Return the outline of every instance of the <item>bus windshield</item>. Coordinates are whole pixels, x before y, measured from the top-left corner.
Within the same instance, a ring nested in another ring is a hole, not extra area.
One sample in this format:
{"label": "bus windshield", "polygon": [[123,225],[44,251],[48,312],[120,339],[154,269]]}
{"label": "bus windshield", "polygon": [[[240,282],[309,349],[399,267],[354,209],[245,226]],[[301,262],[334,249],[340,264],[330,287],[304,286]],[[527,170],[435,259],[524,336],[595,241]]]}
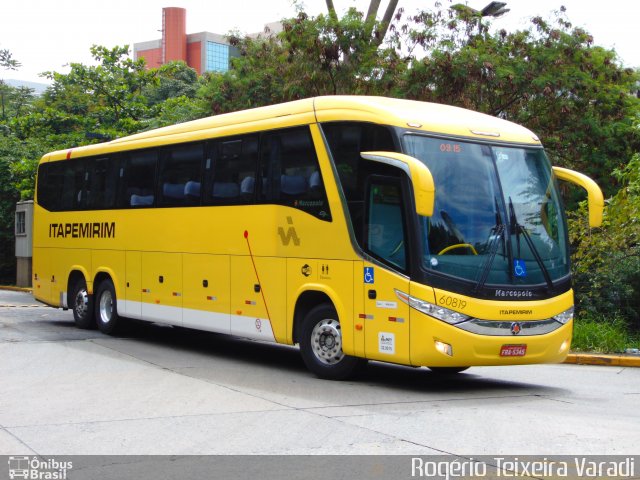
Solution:
{"label": "bus windshield", "polygon": [[553,282],[569,274],[568,248],[565,222],[552,174],[551,166],[542,148],[509,147],[440,139],[409,134],[404,137],[406,153],[425,163],[432,173],[436,189],[435,209],[432,217],[420,217],[421,253],[423,267],[428,271],[453,276],[474,282],[478,288],[486,285],[502,285],[525,286],[545,284],[552,288]]}

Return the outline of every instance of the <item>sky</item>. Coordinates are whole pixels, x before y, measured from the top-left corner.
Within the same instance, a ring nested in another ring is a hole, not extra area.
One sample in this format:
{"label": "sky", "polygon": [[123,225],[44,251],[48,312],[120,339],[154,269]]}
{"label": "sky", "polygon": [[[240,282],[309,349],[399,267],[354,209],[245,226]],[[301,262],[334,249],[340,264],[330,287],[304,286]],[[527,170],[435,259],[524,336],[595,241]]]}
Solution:
{"label": "sky", "polygon": [[[205,31],[224,34],[232,30],[248,33],[260,32],[267,23],[296,15],[293,0],[239,0],[231,1],[209,0],[55,0],[9,0],[0,6],[0,49],[8,49],[22,65],[17,71],[0,70],[0,78],[45,82],[38,74],[45,71],[69,72],[66,66],[69,62],[92,63],[89,48],[94,44],[110,47],[128,44],[133,52],[133,43],[161,38],[162,7],[182,7],[187,9],[187,34]],[[595,44],[615,49],[626,67],[640,67],[640,51],[637,30],[638,19],[640,15],[640,0],[611,0],[605,4],[602,0],[504,0],[511,12],[493,21],[495,27],[510,29],[524,27],[528,17],[539,15],[548,17],[562,5],[566,6],[568,19],[576,26],[581,26],[593,35]],[[408,13],[434,6],[434,0],[399,0],[399,5]],[[326,0],[297,0],[308,14],[315,15],[326,12]],[[353,6],[365,12],[370,0],[333,0],[337,10],[344,11]],[[480,11],[490,0],[456,0]],[[381,16],[388,0],[382,0]]]}

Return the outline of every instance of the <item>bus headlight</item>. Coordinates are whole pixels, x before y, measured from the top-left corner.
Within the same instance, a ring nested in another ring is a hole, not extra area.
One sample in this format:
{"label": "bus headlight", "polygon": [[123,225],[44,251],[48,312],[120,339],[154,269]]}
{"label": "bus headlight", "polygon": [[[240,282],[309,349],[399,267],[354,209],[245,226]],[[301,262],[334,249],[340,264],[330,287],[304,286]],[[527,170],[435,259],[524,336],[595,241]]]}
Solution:
{"label": "bus headlight", "polygon": [[431,303],[406,294],[397,290],[395,290],[397,297],[411,307],[423,313],[450,324],[456,324],[468,320],[470,317],[450,309],[440,306]]}
{"label": "bus headlight", "polygon": [[562,325],[566,324],[573,319],[574,313],[574,307],[571,307],[571,308],[553,317],[558,322],[564,324]]}

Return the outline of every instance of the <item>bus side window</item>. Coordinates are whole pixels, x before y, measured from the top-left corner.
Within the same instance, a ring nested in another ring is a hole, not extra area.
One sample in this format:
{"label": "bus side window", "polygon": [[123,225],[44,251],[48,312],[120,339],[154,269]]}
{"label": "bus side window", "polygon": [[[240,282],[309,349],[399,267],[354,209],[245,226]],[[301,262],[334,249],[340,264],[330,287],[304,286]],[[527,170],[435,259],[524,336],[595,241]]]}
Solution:
{"label": "bus side window", "polygon": [[115,204],[119,167],[119,163],[116,156],[92,159],[87,166],[88,183],[86,194],[88,208],[94,210],[114,208]]}
{"label": "bus side window", "polygon": [[44,208],[50,211],[58,211],[62,210],[62,193],[64,186],[64,178],[66,162],[49,162],[41,164],[38,171],[38,175],[37,179],[38,183],[37,196],[38,203]]}
{"label": "bus side window", "polygon": [[60,211],[68,211],[79,210],[84,208],[86,197],[85,189],[86,179],[86,175],[85,166],[87,161],[83,159],[71,160],[62,162],[64,170],[63,185],[61,195]]}
{"label": "bus side window", "polygon": [[394,141],[395,136],[389,127],[361,122],[332,122],[322,124],[322,128],[328,142],[331,156],[337,170],[341,186],[347,201],[349,212],[357,241],[359,245],[363,244],[362,232],[364,231],[364,187],[367,176],[372,173],[372,167],[360,157],[360,153],[366,151],[383,151],[400,152],[399,144]]}
{"label": "bus side window", "polygon": [[163,148],[161,155],[159,181],[159,205],[166,206],[175,206],[200,205],[202,174],[202,165],[204,153],[204,146],[201,142],[196,144],[178,145]]}
{"label": "bus side window", "polygon": [[365,240],[364,248],[375,257],[402,270],[406,270],[407,263],[406,254],[406,231],[404,227],[401,184],[399,180],[388,177],[372,176],[367,183],[366,193],[367,199],[365,219],[366,223]]}
{"label": "bus side window", "polygon": [[255,134],[236,138],[218,141],[216,154],[213,163],[212,181],[209,182],[206,203],[217,205],[251,204],[255,202],[255,178],[257,169],[258,149],[258,138]]}
{"label": "bus side window", "polygon": [[139,151],[131,151],[120,169],[120,195],[119,206],[139,208],[140,207],[149,207],[154,205],[155,196],[154,192],[156,174],[157,154],[157,150],[143,150]]}
{"label": "bus side window", "polygon": [[269,133],[263,137],[261,146],[260,185],[259,198],[261,202],[274,203],[294,207],[324,220],[331,221],[331,216],[323,181],[312,139],[308,127],[290,129]]}

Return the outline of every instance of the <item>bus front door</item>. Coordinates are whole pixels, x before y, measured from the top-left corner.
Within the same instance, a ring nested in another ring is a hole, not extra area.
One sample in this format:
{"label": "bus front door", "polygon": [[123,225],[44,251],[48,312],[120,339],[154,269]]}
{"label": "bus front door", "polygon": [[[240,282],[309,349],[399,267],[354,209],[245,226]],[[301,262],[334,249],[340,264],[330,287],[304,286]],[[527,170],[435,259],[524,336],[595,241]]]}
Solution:
{"label": "bus front door", "polygon": [[368,262],[364,262],[363,278],[365,285],[364,293],[365,317],[364,321],[365,339],[365,353],[367,358],[396,363],[409,363],[409,306],[397,298],[396,290],[402,290],[408,293],[409,281],[402,276]]}
{"label": "bus front door", "polygon": [[364,241],[365,250],[377,261],[365,261],[363,274],[365,314],[364,326],[365,332],[365,350],[367,358],[402,363],[409,363],[409,305],[400,301],[396,292],[409,292],[409,278],[400,272],[407,270],[407,247],[402,184],[399,178],[373,175],[367,180],[365,208],[366,231]]}

